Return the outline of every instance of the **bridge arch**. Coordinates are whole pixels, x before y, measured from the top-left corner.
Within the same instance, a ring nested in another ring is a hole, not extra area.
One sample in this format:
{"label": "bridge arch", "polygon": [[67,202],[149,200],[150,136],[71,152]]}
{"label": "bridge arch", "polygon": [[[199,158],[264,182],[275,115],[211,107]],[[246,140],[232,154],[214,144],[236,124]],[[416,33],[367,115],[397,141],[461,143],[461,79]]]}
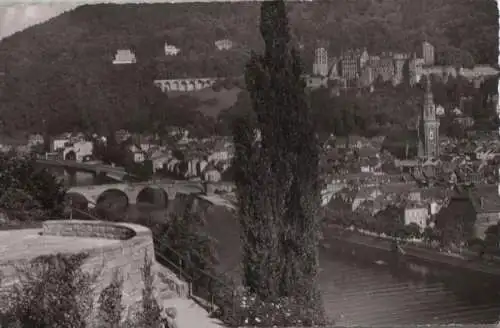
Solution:
{"label": "bridge arch", "polygon": [[136,204],[146,204],[161,208],[168,208],[169,198],[167,192],[163,188],[154,186],[150,186],[142,189],[138,194],[136,200]]}
{"label": "bridge arch", "polygon": [[188,88],[188,82],[184,80],[181,82],[182,89],[181,87],[182,91],[189,91]]}
{"label": "bridge arch", "polygon": [[64,160],[72,161],[76,161],[76,152],[73,150],[69,150],[69,151],[65,153],[64,158]]}
{"label": "bridge arch", "polygon": [[102,207],[106,208],[120,211],[121,210],[126,210],[130,202],[127,194],[123,191],[119,189],[107,189],[98,196],[96,200],[96,206]]}

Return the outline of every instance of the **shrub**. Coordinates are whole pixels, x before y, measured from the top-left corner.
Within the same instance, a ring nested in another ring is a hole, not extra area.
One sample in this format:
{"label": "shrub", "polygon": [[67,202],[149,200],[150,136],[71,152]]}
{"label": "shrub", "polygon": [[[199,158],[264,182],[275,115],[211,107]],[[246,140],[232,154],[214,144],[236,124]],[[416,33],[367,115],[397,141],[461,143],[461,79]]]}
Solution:
{"label": "shrub", "polygon": [[97,317],[97,328],[119,328],[124,308],[122,304],[123,277],[119,275],[119,271],[115,271],[111,282],[101,293],[98,301],[99,307]]}
{"label": "shrub", "polygon": [[154,295],[154,274],[152,270],[153,269],[151,260],[146,252],[144,259],[144,267],[141,269],[144,286],[140,311],[136,315],[136,327],[151,328],[157,328],[161,327],[162,319],[162,309],[158,303]]}
{"label": "shrub", "polygon": [[3,309],[1,326],[8,327],[14,326],[21,327],[42,327],[65,328],[70,327],[81,328],[85,327],[92,311],[93,303],[92,286],[97,276],[83,271],[81,265],[88,255],[83,253],[69,256],[61,254],[37,257],[25,266],[21,267],[17,270],[19,281],[7,294],[6,300],[8,304]]}
{"label": "shrub", "polygon": [[174,213],[168,217],[168,223],[159,225],[153,229],[159,253],[169,261],[180,266],[183,272],[192,279],[193,288],[199,297],[207,297],[206,291],[210,288],[208,275],[215,275],[215,266],[217,262],[217,258],[213,239],[204,232],[205,218],[196,211],[194,199],[189,198],[185,208],[180,214]]}
{"label": "shrub", "polygon": [[[253,294],[247,289],[240,288],[235,288],[231,290],[227,289],[225,295],[218,294],[219,307],[213,315],[230,327],[247,326],[266,327],[276,326],[280,327],[324,325],[329,323],[325,321],[322,311],[317,313],[313,310],[305,309],[303,300],[297,297],[281,297],[271,300],[263,301]],[[220,303],[224,297],[226,302]]]}
{"label": "shrub", "polygon": [[[100,274],[84,272],[81,267],[89,254],[82,253],[74,255],[68,255],[60,254],[37,257],[26,265],[17,268],[18,282],[2,296],[0,307],[0,327],[53,328],[149,328],[160,328],[166,319],[162,316],[163,310],[155,298],[153,264],[146,254],[142,273],[144,284],[141,305],[137,312],[129,314],[126,320],[122,320],[123,309],[122,298],[123,279],[116,270],[109,285],[102,290],[99,296],[96,316],[92,317],[94,299],[93,286]],[[164,314],[171,317],[170,323],[175,316],[176,309],[171,308]]]}

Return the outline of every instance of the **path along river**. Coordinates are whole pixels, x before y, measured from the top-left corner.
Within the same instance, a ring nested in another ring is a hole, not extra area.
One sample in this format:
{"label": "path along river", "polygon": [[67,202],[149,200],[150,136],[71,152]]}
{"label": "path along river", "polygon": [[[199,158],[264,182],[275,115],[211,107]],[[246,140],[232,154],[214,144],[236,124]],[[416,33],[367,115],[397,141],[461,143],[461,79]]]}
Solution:
{"label": "path along river", "polygon": [[[452,278],[432,279],[417,275],[405,270],[397,270],[380,259],[378,254],[363,254],[363,259],[344,244],[344,252],[340,253],[338,245],[334,245],[328,249],[322,249],[320,257],[321,268],[320,283],[327,312],[339,325],[354,325],[373,326],[415,324],[491,324],[498,320],[500,313],[500,298],[497,291],[498,287],[487,284],[483,285],[478,283],[479,278],[470,275],[456,274]],[[235,266],[234,243],[238,238],[237,227],[234,222],[213,222],[213,230],[216,238],[220,240],[220,258],[232,263],[228,266]],[[79,185],[92,183],[92,177],[78,174],[77,181]],[[427,268],[413,266],[414,270],[428,272]]]}

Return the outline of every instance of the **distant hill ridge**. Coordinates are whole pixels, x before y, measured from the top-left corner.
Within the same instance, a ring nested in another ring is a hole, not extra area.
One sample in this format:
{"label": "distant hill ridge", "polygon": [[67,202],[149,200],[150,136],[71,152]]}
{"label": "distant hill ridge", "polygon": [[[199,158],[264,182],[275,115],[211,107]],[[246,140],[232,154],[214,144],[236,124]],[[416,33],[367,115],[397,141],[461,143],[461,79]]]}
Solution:
{"label": "distant hill ridge", "polygon": [[[115,88],[119,92],[129,89],[132,82],[146,85],[156,78],[223,76],[241,76],[251,49],[262,49],[258,27],[259,15],[259,2],[213,3],[158,4],[111,4],[85,5],[6,38],[0,42],[0,71],[5,71],[0,110],[0,127],[9,125],[12,130],[40,127],[43,120],[69,111],[96,119],[116,96],[106,98],[104,90]],[[338,54],[342,49],[367,46],[370,52],[393,51],[413,51],[425,33],[438,52],[457,49],[471,55],[477,63],[496,64],[498,47],[496,3],[490,0],[432,0],[386,0],[382,1],[362,0],[337,0],[333,1],[296,2],[288,4],[292,35],[296,41],[304,45],[302,57],[308,69],[312,61],[312,51],[320,40],[327,42],[330,55]],[[135,52],[138,63],[129,67],[117,67],[111,64],[116,49],[129,48]],[[213,42],[226,38],[234,42],[234,49],[219,52]],[[164,42],[180,47],[181,53],[174,57],[164,57]],[[51,113],[38,114],[43,110]]]}

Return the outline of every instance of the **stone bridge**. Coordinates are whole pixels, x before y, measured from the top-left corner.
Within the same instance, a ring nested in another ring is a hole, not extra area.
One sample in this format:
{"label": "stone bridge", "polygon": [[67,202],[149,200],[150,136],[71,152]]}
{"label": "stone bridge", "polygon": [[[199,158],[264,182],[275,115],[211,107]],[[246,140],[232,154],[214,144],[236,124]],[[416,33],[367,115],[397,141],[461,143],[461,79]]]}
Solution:
{"label": "stone bridge", "polygon": [[118,181],[123,181],[126,176],[128,176],[124,168],[111,166],[110,165],[80,162],[75,161],[71,160],[57,160],[41,159],[37,159],[36,162],[38,164],[47,167],[61,167],[67,170],[68,169],[86,172],[92,173],[98,175],[102,173],[107,175],[108,177]]}
{"label": "stone bridge", "polygon": [[94,207],[95,205],[111,196],[116,200],[118,198],[124,202],[126,206],[139,203],[149,203],[157,205],[167,206],[169,201],[175,199],[177,194],[196,194],[204,191],[202,184],[198,182],[185,182],[160,181],[156,182],[122,183],[99,185],[70,187],[66,195],[71,199],[80,198],[84,197],[87,201],[89,207]]}
{"label": "stone bridge", "polygon": [[188,78],[186,79],[175,79],[155,80],[154,85],[158,86],[163,92],[174,91],[181,91],[185,92],[192,91],[202,90],[202,89],[211,87],[219,78]]}

